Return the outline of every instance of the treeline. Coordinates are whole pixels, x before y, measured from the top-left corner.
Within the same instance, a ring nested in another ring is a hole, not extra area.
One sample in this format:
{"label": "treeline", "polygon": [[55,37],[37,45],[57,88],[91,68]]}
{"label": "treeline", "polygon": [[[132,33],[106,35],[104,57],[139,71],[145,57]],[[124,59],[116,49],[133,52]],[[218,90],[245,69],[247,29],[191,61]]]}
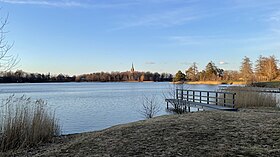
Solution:
{"label": "treeline", "polygon": [[237,81],[254,82],[265,81],[280,80],[280,70],[278,66],[279,62],[279,60],[274,56],[265,57],[261,56],[258,59],[255,63],[255,67],[249,58],[245,56],[242,61],[241,66],[239,71],[225,70],[222,69],[217,67],[213,62],[209,62],[206,66],[204,70],[198,72],[198,68],[196,63],[193,63],[183,74],[183,72],[179,70],[176,74],[173,80],[174,82],[183,81]]}
{"label": "treeline", "polygon": [[34,83],[53,82],[70,82],[75,81],[75,76],[70,77],[70,76],[62,74],[56,75],[51,75],[50,73],[46,74],[34,73],[28,73],[21,70],[17,70],[16,72],[8,71],[10,72],[1,72],[0,75],[0,83]]}
{"label": "treeline", "polygon": [[160,82],[167,81],[172,81],[173,77],[172,74],[166,73],[162,73],[160,74],[156,72],[155,73],[147,72],[132,72],[126,71],[128,72],[114,72],[108,73],[104,72],[87,74],[81,75],[76,77],[75,81],[78,82],[84,82],[82,81],[91,82],[114,82],[133,81],[139,81],[137,82],[150,81]]}
{"label": "treeline", "polygon": [[157,82],[166,81],[172,81],[173,77],[171,74],[165,73],[160,74],[156,72],[155,73],[147,72],[113,72],[109,73],[105,72],[100,72],[96,73],[86,74],[75,76],[71,76],[62,74],[56,75],[51,75],[50,73],[46,74],[34,73],[28,73],[21,70],[17,70],[16,72],[8,71],[10,72],[1,72],[0,75],[0,83],[33,83],[54,82],[112,82],[133,81],[140,81],[138,82],[147,81],[153,81]]}

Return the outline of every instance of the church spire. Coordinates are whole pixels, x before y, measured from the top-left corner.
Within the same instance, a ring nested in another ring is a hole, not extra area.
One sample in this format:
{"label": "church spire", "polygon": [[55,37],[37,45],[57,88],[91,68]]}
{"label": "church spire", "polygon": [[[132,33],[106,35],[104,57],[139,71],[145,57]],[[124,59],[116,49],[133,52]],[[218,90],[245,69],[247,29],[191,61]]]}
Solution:
{"label": "church spire", "polygon": [[132,73],[134,73],[134,66],[132,62],[131,74]]}

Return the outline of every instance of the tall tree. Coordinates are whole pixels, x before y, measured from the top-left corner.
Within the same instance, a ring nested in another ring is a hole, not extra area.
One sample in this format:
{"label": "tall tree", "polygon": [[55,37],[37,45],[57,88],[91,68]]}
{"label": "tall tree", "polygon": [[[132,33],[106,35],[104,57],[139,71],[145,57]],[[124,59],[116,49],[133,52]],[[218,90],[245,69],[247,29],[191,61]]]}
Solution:
{"label": "tall tree", "polygon": [[274,79],[278,76],[278,69],[277,65],[278,61],[275,56],[264,57],[260,56],[258,60],[256,62],[256,74],[259,81],[270,81]]}
{"label": "tall tree", "polygon": [[174,82],[185,81],[185,75],[186,74],[182,73],[183,72],[179,70],[176,74],[173,80]]}
{"label": "tall tree", "polygon": [[242,77],[244,81],[249,82],[253,81],[253,75],[252,64],[249,58],[245,56],[243,59],[242,64],[240,68],[240,72],[241,76]]}
{"label": "tall tree", "polygon": [[186,70],[186,80],[195,81],[196,81],[198,80],[198,76],[197,78],[198,71],[197,64],[194,62],[191,67],[188,68],[190,69]]}
{"label": "tall tree", "polygon": [[207,65],[205,71],[205,76],[207,80],[216,80],[217,72],[217,68],[213,62],[211,60]]}
{"label": "tall tree", "polygon": [[265,76],[265,57],[264,57],[260,55],[256,62],[255,71],[256,77],[258,81],[261,81],[266,79]]}

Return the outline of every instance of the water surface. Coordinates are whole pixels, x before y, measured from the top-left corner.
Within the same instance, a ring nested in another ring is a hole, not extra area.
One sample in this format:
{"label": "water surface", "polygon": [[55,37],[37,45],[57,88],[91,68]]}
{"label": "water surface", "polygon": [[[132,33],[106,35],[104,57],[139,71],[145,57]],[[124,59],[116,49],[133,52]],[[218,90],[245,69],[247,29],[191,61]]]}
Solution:
{"label": "water surface", "polygon": [[[167,104],[164,101],[163,93],[168,93],[174,85],[167,83],[162,83],[152,82],[150,83],[54,83],[24,84],[0,84],[0,98],[3,99],[13,94],[17,96],[25,95],[34,99],[42,99],[48,102],[48,106],[52,109],[54,109],[62,127],[63,134],[78,133],[103,129],[114,125],[126,123],[144,119],[144,117],[138,112],[141,110],[143,102],[143,96],[151,97],[155,96],[160,107],[160,111],[157,115],[169,114],[165,109]],[[216,90],[219,86],[207,85],[187,85],[187,89],[208,90]]]}

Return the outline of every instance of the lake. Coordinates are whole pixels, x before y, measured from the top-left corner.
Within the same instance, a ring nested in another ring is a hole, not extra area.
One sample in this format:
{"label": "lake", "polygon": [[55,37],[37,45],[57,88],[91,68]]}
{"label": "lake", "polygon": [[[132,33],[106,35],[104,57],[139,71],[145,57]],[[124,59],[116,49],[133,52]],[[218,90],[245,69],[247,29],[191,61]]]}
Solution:
{"label": "lake", "polygon": [[[144,119],[140,112],[143,102],[143,96],[150,97],[154,96],[160,106],[160,111],[157,115],[169,114],[166,110],[166,104],[164,101],[163,93],[168,93],[174,85],[166,82],[133,83],[125,82],[121,83],[45,83],[31,84],[27,83],[23,84],[0,84],[0,98],[4,99],[13,94],[17,96],[25,95],[32,98],[33,100],[40,99],[47,101],[49,107],[54,110],[59,121],[62,126],[62,133],[67,134],[78,133],[90,131],[100,130],[114,125],[126,123]],[[207,90],[215,90],[219,87],[215,85],[186,85],[188,89]]]}

